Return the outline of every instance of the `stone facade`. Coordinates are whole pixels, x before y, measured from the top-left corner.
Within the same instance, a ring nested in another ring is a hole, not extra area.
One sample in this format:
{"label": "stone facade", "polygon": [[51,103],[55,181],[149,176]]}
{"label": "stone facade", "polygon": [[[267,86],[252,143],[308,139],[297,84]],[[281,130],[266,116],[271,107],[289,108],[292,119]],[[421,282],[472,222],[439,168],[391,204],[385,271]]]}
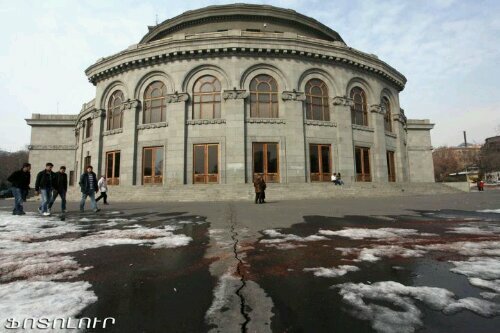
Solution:
{"label": "stone facade", "polygon": [[[217,182],[221,184],[251,183],[254,175],[253,143],[277,143],[279,172],[276,181],[283,183],[298,183],[311,182],[311,143],[330,147],[330,172],[340,172],[345,182],[356,182],[355,147],[369,148],[370,179],[374,182],[385,182],[389,180],[387,151],[394,155],[394,180],[401,182],[415,181],[422,182],[433,181],[430,135],[431,124],[427,121],[407,120],[399,104],[399,93],[404,87],[407,78],[375,56],[349,48],[337,33],[318,22],[293,11],[269,6],[236,4],[224,6],[212,6],[183,14],[153,27],[140,43],[112,56],[101,59],[85,71],[90,81],[96,86],[95,99],[83,106],[62,140],[77,148],[68,152],[69,163],[80,174],[89,156],[97,174],[106,174],[107,152],[119,152],[119,184],[124,185],[143,185],[145,147],[158,147],[163,151],[162,186],[194,183],[194,144],[218,144]],[[270,75],[277,83],[277,118],[259,118],[251,116],[250,83],[258,75]],[[215,77],[220,83],[220,118],[194,118],[193,92],[196,81],[206,76]],[[326,84],[328,119],[310,119],[306,116],[307,98],[306,85],[312,79],[319,79]],[[153,82],[163,82],[166,91],[162,98],[166,108],[166,118],[158,122],[144,122],[144,95]],[[350,94],[354,87],[362,88],[366,96],[367,126],[353,124],[351,112],[354,102]],[[115,129],[107,129],[110,98],[116,91],[121,91],[124,99],[119,107],[122,113],[122,125]],[[33,133],[41,131],[56,133],[50,125],[34,126],[35,116],[28,121]],[[42,135],[32,135],[32,145],[43,145]],[[383,99],[389,102],[390,111],[381,105]],[[384,122],[390,120],[392,131],[387,131]],[[424,167],[428,172],[411,172]],[[91,134],[86,128],[92,124]]]}

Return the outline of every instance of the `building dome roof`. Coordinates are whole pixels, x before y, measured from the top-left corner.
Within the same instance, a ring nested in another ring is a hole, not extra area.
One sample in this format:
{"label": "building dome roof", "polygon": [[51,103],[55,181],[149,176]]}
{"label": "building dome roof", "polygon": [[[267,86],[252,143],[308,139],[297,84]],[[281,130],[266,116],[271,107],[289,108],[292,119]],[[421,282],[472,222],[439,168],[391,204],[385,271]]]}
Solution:
{"label": "building dome roof", "polygon": [[266,5],[244,4],[231,4],[229,5],[217,5],[189,11],[175,17],[167,20],[155,26],[149,27],[149,32],[141,39],[140,44],[143,44],[159,40],[177,34],[192,34],[224,31],[234,29],[259,32],[282,33],[289,32],[308,37],[320,39],[328,41],[338,41],[344,43],[339,34],[335,31],[314,19],[296,12],[297,11]]}

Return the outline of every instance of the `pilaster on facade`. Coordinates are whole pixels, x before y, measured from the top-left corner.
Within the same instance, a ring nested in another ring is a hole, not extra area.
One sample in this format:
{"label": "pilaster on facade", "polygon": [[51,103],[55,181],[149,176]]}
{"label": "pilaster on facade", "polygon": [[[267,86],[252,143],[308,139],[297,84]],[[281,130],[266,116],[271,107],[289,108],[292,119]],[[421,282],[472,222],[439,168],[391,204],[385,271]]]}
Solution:
{"label": "pilaster on facade", "polygon": [[332,100],[334,115],[338,125],[337,128],[337,144],[338,172],[340,172],[344,181],[347,182],[355,182],[354,156],[353,129],[351,111],[351,107],[355,105],[353,99],[342,96],[335,96]]}

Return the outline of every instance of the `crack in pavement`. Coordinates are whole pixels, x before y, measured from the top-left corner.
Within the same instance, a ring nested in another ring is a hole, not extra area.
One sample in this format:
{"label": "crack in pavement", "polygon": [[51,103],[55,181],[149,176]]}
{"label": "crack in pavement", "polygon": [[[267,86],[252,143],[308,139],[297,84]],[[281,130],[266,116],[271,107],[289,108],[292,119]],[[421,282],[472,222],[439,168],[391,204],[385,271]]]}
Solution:
{"label": "crack in pavement", "polygon": [[242,290],[246,287],[246,282],[245,277],[242,271],[243,262],[241,258],[239,257],[237,248],[239,243],[238,234],[236,230],[236,218],[233,207],[230,203],[228,206],[229,210],[229,214],[228,219],[230,223],[231,227],[230,226],[231,234],[231,238],[233,242],[233,249],[234,257],[238,262],[236,272],[240,278],[241,286],[236,290],[236,294],[240,300],[240,314],[244,317],[245,321],[241,325],[241,332],[246,333],[248,329],[248,325],[251,319],[249,315],[246,311],[246,302],[245,298],[242,294]]}

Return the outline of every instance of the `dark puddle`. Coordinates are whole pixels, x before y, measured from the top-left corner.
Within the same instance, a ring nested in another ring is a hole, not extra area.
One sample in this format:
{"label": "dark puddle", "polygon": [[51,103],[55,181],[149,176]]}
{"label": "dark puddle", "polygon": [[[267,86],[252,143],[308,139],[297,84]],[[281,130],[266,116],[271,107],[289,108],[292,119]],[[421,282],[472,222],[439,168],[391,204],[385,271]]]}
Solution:
{"label": "dark puddle", "polygon": [[[334,247],[359,248],[390,244],[368,240],[352,240],[340,237],[329,237],[329,241],[303,242],[306,247],[284,250],[268,247],[263,243],[257,242],[251,250],[246,251],[247,278],[258,283],[273,300],[274,306],[271,328],[275,332],[374,332],[369,321],[360,320],[349,314],[350,308],[343,301],[334,285],[348,282],[369,284],[380,281],[395,281],[407,286],[425,286],[445,288],[456,294],[457,298],[470,297],[481,298],[479,293],[485,290],[470,286],[467,277],[448,271],[453,266],[447,261],[451,259],[466,260],[466,257],[435,252],[431,252],[420,258],[384,258],[376,262],[352,262],[341,255]],[[471,241],[488,240],[489,237],[446,233],[446,228],[476,221],[493,220],[499,221],[500,215],[454,211],[418,212],[420,216],[390,216],[391,220],[382,218],[359,216],[348,216],[340,218],[320,216],[305,216],[304,222],[279,230],[282,234],[292,234],[304,237],[317,233],[319,229],[339,230],[345,227],[360,228],[380,228],[385,227],[415,229],[421,232],[440,234],[438,243],[460,241],[466,240]],[[484,318],[466,310],[456,314],[447,316],[440,312],[432,310],[415,300],[423,315],[424,328],[420,328],[418,332],[452,332],[456,333],[483,332],[496,332],[500,326],[500,317]],[[358,266],[361,270],[334,278],[315,277],[312,272],[303,272],[305,267],[331,267],[345,264]],[[389,308],[396,309],[393,305],[386,304]]]}
{"label": "dark puddle", "polygon": [[[217,282],[210,274],[208,268],[212,261],[203,258],[209,242],[208,232],[209,224],[199,217],[181,216],[171,214],[152,221],[149,218],[136,223],[150,227],[173,224],[177,221],[189,221],[193,223],[179,224],[183,228],[173,232],[188,235],[194,239],[189,245],[171,249],[152,249],[146,246],[120,245],[87,250],[73,254],[82,267],[90,266],[94,267],[78,278],[92,283],[92,289],[98,298],[97,302],[87,307],[78,317],[102,318],[113,317],[117,323],[110,328],[89,331],[122,332],[207,332],[204,317],[213,300],[213,289]],[[139,218],[139,215],[120,215],[109,216],[109,218]]]}

